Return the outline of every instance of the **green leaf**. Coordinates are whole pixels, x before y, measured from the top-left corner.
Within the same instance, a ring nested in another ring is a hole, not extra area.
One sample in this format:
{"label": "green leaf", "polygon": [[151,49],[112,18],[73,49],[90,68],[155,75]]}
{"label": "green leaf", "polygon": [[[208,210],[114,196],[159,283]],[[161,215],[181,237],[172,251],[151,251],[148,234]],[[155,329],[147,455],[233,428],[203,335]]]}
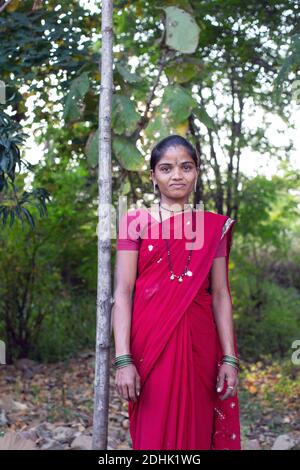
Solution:
{"label": "green leaf", "polygon": [[129,194],[131,187],[131,185],[129,179],[126,177],[122,184],[121,189],[121,194],[124,195]]}
{"label": "green leaf", "polygon": [[179,63],[175,63],[165,68],[165,71],[169,79],[175,81],[179,83],[184,83],[188,82],[194,78],[198,74],[199,74],[201,67],[197,64],[190,63],[186,62],[183,62]]}
{"label": "green leaf", "polygon": [[32,229],[36,228],[35,227],[35,223],[33,218],[30,212],[24,207],[22,207],[21,210],[23,212],[27,219]]}
{"label": "green leaf", "polygon": [[187,119],[191,113],[192,110],[195,105],[195,101],[191,95],[189,91],[178,85],[179,86],[167,86],[164,91],[164,94],[162,99],[161,108],[162,113],[169,113],[170,117],[171,125],[176,126]]}
{"label": "green leaf", "polygon": [[166,117],[164,119],[159,113],[155,118],[150,120],[150,122],[145,130],[146,136],[147,136],[149,140],[153,140],[153,138],[157,138],[161,139],[167,137],[170,133],[170,131],[172,127],[169,121]]}
{"label": "green leaf", "polygon": [[87,157],[88,162],[91,167],[96,167],[98,163],[98,138],[99,134],[98,130],[96,130],[91,133],[88,138],[85,148],[85,153]]}
{"label": "green leaf", "polygon": [[146,130],[146,134],[151,138],[151,133],[153,138],[153,136],[162,138],[169,134],[172,129],[175,130],[179,125],[187,120],[196,104],[196,103],[189,91],[178,85],[174,86],[168,86],[165,88],[163,97],[161,103],[158,108],[155,117],[152,118]]}
{"label": "green leaf", "polygon": [[193,110],[193,111],[195,115],[206,127],[215,131],[217,131],[216,125],[215,124],[211,117],[208,114],[204,108],[199,105],[197,105]]}
{"label": "green leaf", "polygon": [[128,138],[124,137],[114,136],[112,143],[113,151],[120,164],[127,170],[133,171],[137,171],[142,170],[144,163],[144,159],[142,155],[136,147],[135,143],[129,140]]}
{"label": "green leaf", "polygon": [[139,113],[135,109],[135,103],[126,96],[122,95],[113,95],[112,106],[112,128],[116,134],[122,134],[129,135],[133,133],[137,126],[140,117]]}
{"label": "green leaf", "polygon": [[65,121],[75,121],[81,118],[82,112],[82,106],[80,109],[79,105],[82,101],[89,88],[89,78],[87,72],[83,72],[80,76],[73,80],[68,94],[66,99],[64,112],[63,117]]}
{"label": "green leaf", "polygon": [[171,48],[184,53],[194,53],[198,47],[200,29],[193,17],[185,11],[177,7],[171,7],[163,8],[166,13],[166,45]]}

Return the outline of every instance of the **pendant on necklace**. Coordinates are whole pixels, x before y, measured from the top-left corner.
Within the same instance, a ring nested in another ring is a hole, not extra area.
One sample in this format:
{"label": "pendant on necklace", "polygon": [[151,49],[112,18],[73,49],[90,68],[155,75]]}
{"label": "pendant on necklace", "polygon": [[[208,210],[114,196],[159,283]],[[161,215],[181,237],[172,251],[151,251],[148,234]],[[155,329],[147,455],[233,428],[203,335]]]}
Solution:
{"label": "pendant on necklace", "polygon": [[[184,275],[189,276],[189,277],[193,275],[192,271],[188,270],[188,271],[184,273]],[[181,276],[176,276],[177,277],[179,282],[182,282],[183,280],[183,275],[179,275]],[[170,280],[174,280],[175,278],[175,277],[174,273],[172,273],[170,277]]]}

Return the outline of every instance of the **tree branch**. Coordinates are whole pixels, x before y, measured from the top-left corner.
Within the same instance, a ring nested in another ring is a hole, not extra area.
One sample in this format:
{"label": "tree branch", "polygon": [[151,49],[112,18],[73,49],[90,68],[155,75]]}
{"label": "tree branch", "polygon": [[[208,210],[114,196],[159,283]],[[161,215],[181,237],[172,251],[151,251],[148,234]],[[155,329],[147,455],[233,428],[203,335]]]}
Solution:
{"label": "tree branch", "polygon": [[2,13],[5,9],[12,1],[13,0],[7,0],[6,3],[5,3],[1,6],[0,7],[0,13]]}
{"label": "tree branch", "polygon": [[137,129],[134,132],[134,138],[137,139],[141,131],[141,130],[145,128],[149,120],[148,113],[150,106],[155,95],[155,91],[159,83],[161,75],[163,71],[165,64],[167,60],[167,51],[163,50],[162,54],[159,61],[159,68],[158,73],[155,79],[151,90],[150,91],[146,101],[146,105],[145,110],[137,125]]}

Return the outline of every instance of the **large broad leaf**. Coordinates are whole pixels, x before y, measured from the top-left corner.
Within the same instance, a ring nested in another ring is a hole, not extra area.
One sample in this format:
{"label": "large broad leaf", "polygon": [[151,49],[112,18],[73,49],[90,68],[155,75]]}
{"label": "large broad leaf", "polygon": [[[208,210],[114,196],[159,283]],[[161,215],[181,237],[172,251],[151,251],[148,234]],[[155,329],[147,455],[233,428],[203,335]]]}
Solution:
{"label": "large broad leaf", "polygon": [[89,80],[88,73],[84,71],[80,76],[73,80],[70,90],[67,96],[63,117],[65,121],[74,121],[80,118],[82,113],[82,105],[80,108],[80,104],[82,104],[82,100],[87,92],[89,88]]}
{"label": "large broad leaf", "polygon": [[120,134],[130,135],[136,129],[140,116],[135,109],[135,103],[126,96],[120,95],[113,95],[112,106],[112,128],[116,134]]}
{"label": "large broad leaf", "polygon": [[188,82],[194,78],[202,70],[203,66],[196,64],[185,62],[181,62],[179,63],[175,63],[164,69],[169,79],[179,83],[183,83]]}
{"label": "large broad leaf", "polygon": [[179,86],[167,86],[164,91],[164,93],[160,107],[163,114],[169,114],[169,118],[172,126],[177,126],[188,118],[192,110],[195,105],[195,101],[188,90],[178,85]]}
{"label": "large broad leaf", "polygon": [[89,165],[93,167],[96,167],[98,163],[98,134],[99,136],[98,130],[94,131],[90,134],[85,147],[85,154],[86,154]]}
{"label": "large broad leaf", "polygon": [[166,137],[169,135],[172,128],[173,127],[170,122],[167,115],[164,119],[160,113],[159,113],[154,117],[156,118],[151,119],[148,125],[144,131],[147,137],[150,141],[153,141],[153,139],[161,139]]}
{"label": "large broad leaf", "polygon": [[133,171],[137,171],[142,170],[143,166],[145,162],[143,156],[136,147],[135,143],[131,141],[125,137],[121,137],[115,136],[112,141],[112,145],[114,153],[120,164],[127,170]]}
{"label": "large broad leaf", "polygon": [[131,185],[129,180],[127,176],[122,183],[121,188],[121,194],[124,195],[129,194],[129,193],[131,189]]}
{"label": "large broad leaf", "polygon": [[150,139],[159,137],[163,138],[168,135],[171,131],[176,129],[181,124],[187,120],[196,104],[196,102],[191,95],[189,91],[178,85],[179,86],[168,86],[165,88],[163,97],[161,103],[156,112],[155,117],[151,119],[149,124],[146,130],[146,134]]}
{"label": "large broad leaf", "polygon": [[[125,137],[114,136],[112,140],[112,145],[113,151],[115,155],[122,167],[128,170],[132,171],[136,171],[141,170],[145,162],[143,157],[136,147],[134,143],[129,139]],[[99,157],[98,152],[99,147],[98,142],[99,131],[97,130],[91,133],[88,139],[85,147],[85,151],[89,165],[93,167],[97,166]]]}
{"label": "large broad leaf", "polygon": [[194,53],[196,50],[198,45],[200,29],[193,17],[185,11],[179,8],[171,6],[172,7],[163,8],[166,13],[166,45],[171,48],[184,53]]}

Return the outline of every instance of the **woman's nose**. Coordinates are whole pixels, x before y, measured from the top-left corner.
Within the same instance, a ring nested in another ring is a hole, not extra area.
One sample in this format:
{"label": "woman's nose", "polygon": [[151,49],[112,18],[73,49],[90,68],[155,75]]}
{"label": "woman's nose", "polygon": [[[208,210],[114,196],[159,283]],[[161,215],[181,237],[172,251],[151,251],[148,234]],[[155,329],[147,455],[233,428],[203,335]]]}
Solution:
{"label": "woman's nose", "polygon": [[177,178],[181,178],[181,172],[180,168],[177,168],[175,167],[173,175],[173,177]]}

